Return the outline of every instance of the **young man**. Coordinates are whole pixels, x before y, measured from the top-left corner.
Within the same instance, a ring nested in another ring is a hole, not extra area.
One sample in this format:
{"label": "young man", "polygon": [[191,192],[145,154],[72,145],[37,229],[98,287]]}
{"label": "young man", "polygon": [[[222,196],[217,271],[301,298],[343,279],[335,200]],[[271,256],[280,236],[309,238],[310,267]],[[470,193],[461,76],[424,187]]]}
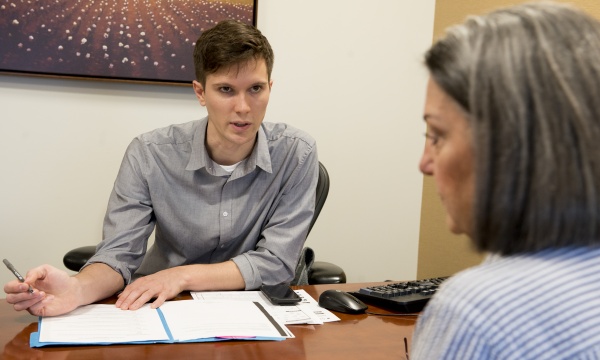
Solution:
{"label": "young man", "polygon": [[[318,161],[315,141],[306,133],[283,124],[263,123],[272,85],[271,74],[274,56],[267,39],[254,27],[233,21],[223,21],[201,35],[196,44],[194,55],[197,80],[192,84],[201,105],[206,106],[208,115],[205,119],[160,129],[138,136],[128,147],[111,194],[104,223],[103,238],[95,254],[79,273],[73,276],[47,265],[30,270],[23,284],[13,280],[5,285],[7,300],[17,310],[26,310],[35,315],[58,315],[112,295],[121,290],[116,307],[135,310],[153,298],[152,306],[156,308],[182,291],[256,289],[262,284],[290,282],[314,212],[314,196],[318,175]],[[155,244],[146,252],[147,240],[155,230]],[[35,289],[32,294],[27,291],[29,283]]]}

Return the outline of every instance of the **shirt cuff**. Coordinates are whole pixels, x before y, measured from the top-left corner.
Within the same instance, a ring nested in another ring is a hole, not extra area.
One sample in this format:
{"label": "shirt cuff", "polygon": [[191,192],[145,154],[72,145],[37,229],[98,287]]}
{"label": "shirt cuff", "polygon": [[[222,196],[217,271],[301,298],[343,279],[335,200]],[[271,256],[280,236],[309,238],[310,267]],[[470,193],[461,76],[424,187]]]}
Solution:
{"label": "shirt cuff", "polygon": [[258,270],[255,265],[251,261],[249,255],[245,254],[241,254],[231,259],[237,266],[240,271],[242,276],[245,283],[245,290],[255,290],[259,288],[262,284],[262,279]]}

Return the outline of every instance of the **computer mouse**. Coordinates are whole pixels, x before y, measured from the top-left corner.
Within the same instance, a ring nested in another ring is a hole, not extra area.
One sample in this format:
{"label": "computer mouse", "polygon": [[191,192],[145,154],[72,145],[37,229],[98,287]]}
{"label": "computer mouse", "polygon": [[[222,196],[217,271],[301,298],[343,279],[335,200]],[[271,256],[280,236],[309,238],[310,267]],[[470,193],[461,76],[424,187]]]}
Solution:
{"label": "computer mouse", "polygon": [[347,292],[331,289],[323,292],[319,297],[319,304],[320,306],[329,310],[346,313],[357,314],[364,313],[368,307],[363,302]]}

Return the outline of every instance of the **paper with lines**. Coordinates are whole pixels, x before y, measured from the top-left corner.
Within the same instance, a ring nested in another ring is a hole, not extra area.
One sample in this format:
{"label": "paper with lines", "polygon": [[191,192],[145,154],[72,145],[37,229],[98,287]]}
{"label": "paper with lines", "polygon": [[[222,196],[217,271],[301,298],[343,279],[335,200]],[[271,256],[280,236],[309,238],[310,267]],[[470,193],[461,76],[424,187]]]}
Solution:
{"label": "paper with lines", "polygon": [[40,342],[64,342],[66,338],[71,343],[105,343],[170,340],[163,325],[158,312],[147,304],[136,311],[122,310],[112,305],[96,304],[80,307],[65,315],[52,317],[44,317],[40,324]]}

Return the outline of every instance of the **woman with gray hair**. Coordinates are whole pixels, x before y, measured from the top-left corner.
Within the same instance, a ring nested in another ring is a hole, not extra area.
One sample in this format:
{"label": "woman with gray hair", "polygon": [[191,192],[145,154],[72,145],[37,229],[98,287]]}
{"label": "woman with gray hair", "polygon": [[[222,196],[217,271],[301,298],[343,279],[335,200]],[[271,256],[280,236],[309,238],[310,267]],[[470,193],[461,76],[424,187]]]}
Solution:
{"label": "woman with gray hair", "polygon": [[420,166],[422,172],[433,177],[446,212],[448,225],[453,232],[468,234],[477,250],[491,253],[482,264],[459,273],[447,280],[425,309],[415,329],[411,359],[600,359],[600,100],[600,22],[570,6],[548,3],[531,3],[495,11],[484,16],[470,18],[463,24],[453,28],[426,53],[425,62],[430,74],[424,116],[428,127],[426,143]]}

